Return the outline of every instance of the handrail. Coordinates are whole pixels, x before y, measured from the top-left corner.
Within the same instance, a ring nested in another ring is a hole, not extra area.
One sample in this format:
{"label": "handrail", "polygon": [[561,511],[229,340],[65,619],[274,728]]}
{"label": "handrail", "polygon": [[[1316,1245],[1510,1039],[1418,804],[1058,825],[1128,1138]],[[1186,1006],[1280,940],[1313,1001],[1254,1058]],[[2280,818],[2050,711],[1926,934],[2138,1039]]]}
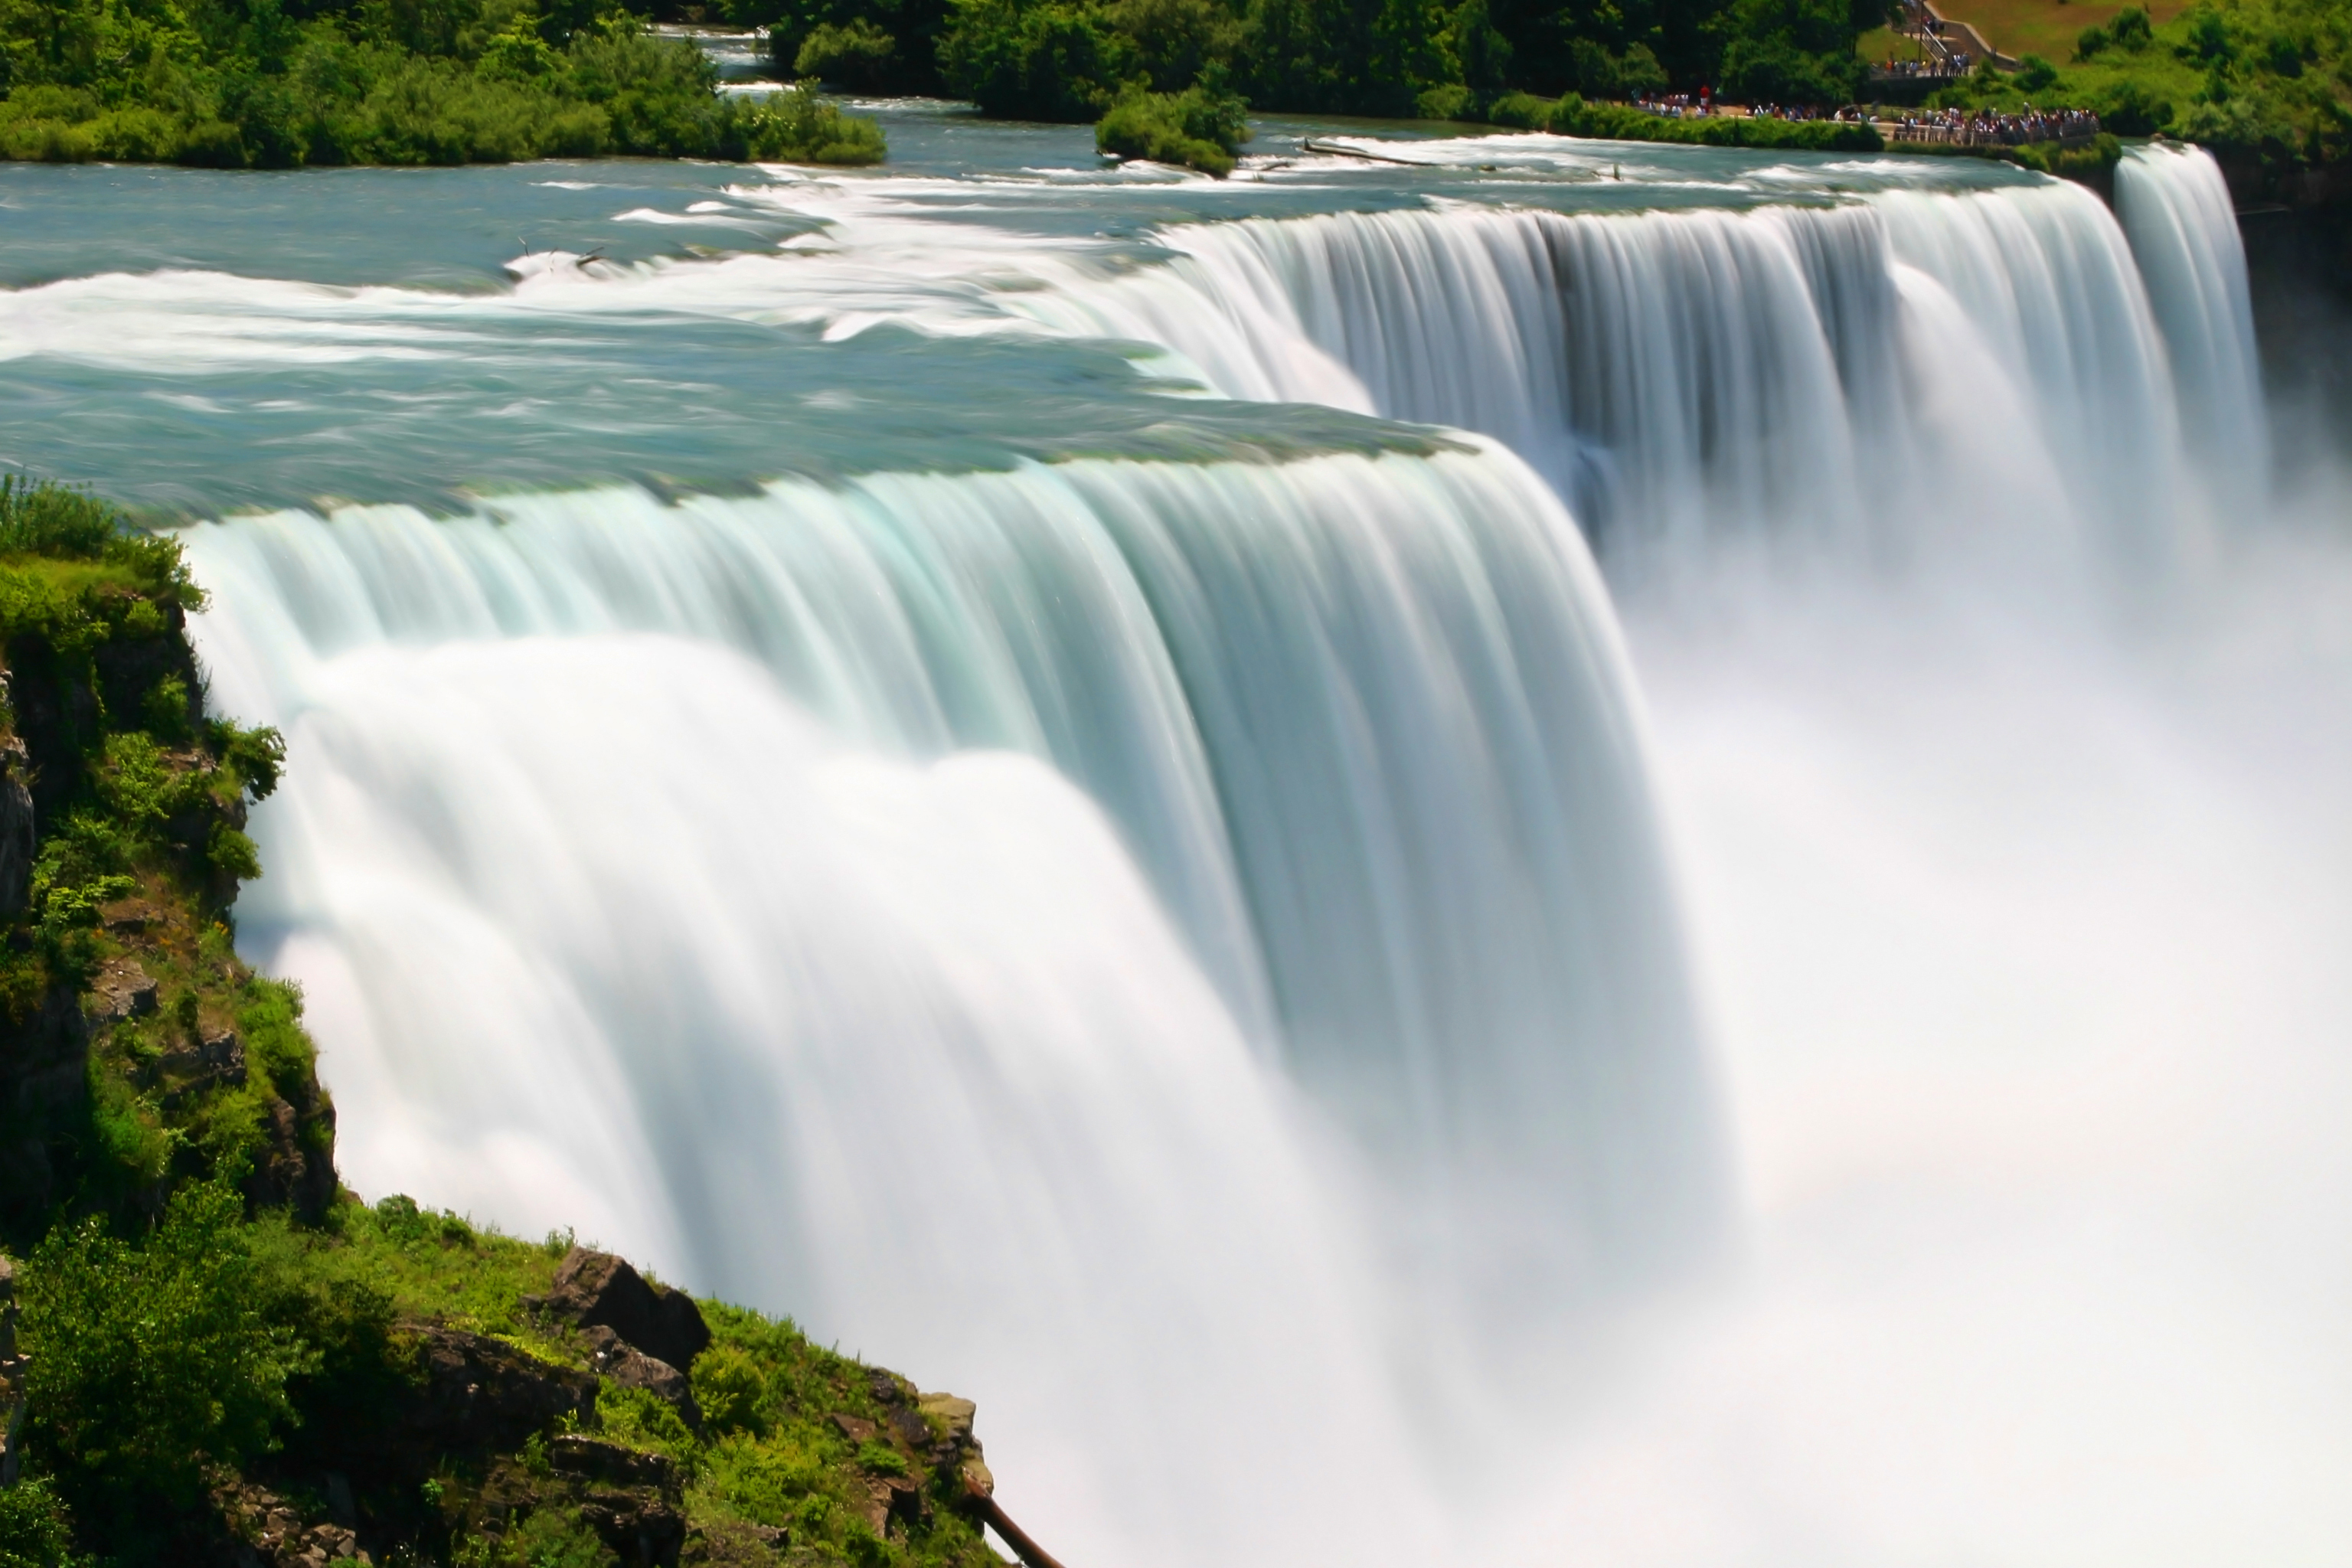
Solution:
{"label": "handrail", "polygon": [[992,1528],[1013,1550],[1025,1568],[1062,1568],[1062,1564],[1040,1546],[1008,1516],[992,1494],[968,1475],[965,1479],[967,1499],[986,1524]]}

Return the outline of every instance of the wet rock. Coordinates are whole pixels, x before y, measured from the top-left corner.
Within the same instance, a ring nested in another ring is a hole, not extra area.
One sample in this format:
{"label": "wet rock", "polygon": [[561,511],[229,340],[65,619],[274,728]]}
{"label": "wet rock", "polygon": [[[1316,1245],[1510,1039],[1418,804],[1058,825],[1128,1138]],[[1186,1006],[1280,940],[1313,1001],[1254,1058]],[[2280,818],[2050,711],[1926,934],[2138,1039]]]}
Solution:
{"label": "wet rock", "polygon": [[539,1304],[550,1315],[583,1327],[604,1326],[647,1356],[689,1373],[693,1359],[709,1343],[710,1333],[692,1299],[682,1291],[652,1284],[623,1258],[575,1246],[559,1267],[551,1290]]}

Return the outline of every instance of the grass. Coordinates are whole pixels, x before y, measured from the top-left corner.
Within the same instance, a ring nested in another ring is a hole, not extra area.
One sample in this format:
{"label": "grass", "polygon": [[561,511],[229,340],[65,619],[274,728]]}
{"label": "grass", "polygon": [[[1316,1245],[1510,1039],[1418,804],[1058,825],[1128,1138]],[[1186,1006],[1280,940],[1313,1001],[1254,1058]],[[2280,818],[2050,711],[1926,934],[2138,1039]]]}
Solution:
{"label": "grass", "polygon": [[[1937,11],[1948,19],[1971,24],[2001,53],[2018,58],[2032,52],[2062,65],[2071,58],[2078,37],[2087,27],[2105,25],[2129,6],[2130,0],[1937,0]],[[2194,0],[2155,0],[2144,6],[2157,25],[2168,23],[2188,10]]]}

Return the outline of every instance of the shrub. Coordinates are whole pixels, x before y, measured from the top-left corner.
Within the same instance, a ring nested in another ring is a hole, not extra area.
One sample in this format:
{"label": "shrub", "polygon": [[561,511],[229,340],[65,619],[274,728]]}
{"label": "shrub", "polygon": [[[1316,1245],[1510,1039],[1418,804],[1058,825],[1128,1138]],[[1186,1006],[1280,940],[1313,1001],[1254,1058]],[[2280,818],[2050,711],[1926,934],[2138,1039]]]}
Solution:
{"label": "shrub", "polygon": [[1830,121],[1793,121],[1758,118],[1701,118],[1672,120],[1622,105],[1588,102],[1570,93],[1551,107],[1545,127],[1559,134],[1605,139],[1828,152],[1877,152],[1885,145],[1875,131],[1867,124]]}
{"label": "shrub", "polygon": [[47,1480],[36,1478],[0,1490],[0,1568],[68,1568],[76,1560],[71,1551],[71,1519]]}
{"label": "shrub", "polygon": [[1232,171],[1238,148],[1250,139],[1244,101],[1236,96],[1208,86],[1195,86],[1180,94],[1159,94],[1131,85],[1097,125],[1097,147],[1118,156],[1184,165],[1222,177]]}
{"label": "shrub", "polygon": [[0,556],[28,554],[70,559],[98,559],[119,534],[120,519],[112,508],[87,492],[47,482],[26,481],[9,476],[0,478]]}
{"label": "shrub", "polygon": [[892,35],[861,17],[843,26],[824,23],[813,30],[798,49],[793,67],[799,75],[860,89],[877,89],[892,78],[897,42]]}
{"label": "shrub", "polygon": [[37,1450],[90,1519],[104,1518],[142,1494],[184,1505],[197,1496],[206,1461],[235,1464],[275,1447],[277,1429],[292,1415],[286,1384],[306,1363],[290,1331],[269,1319],[238,1195],[223,1185],[184,1186],[172,1200],[159,1226],[142,1242],[125,1242],[94,1218],[51,1233],[25,1269],[24,1333],[28,1353],[27,1405]]}
{"label": "shrub", "polygon": [[756,1362],[740,1347],[725,1344],[713,1346],[698,1358],[693,1381],[698,1404],[709,1430],[719,1435],[744,1432],[759,1433],[765,1422],[761,1409],[767,1393],[765,1381]]}
{"label": "shrub", "polygon": [[739,110],[739,124],[748,155],[758,161],[838,165],[869,165],[883,162],[887,145],[879,124],[872,119],[849,115],[803,85],[784,91],[749,100]]}

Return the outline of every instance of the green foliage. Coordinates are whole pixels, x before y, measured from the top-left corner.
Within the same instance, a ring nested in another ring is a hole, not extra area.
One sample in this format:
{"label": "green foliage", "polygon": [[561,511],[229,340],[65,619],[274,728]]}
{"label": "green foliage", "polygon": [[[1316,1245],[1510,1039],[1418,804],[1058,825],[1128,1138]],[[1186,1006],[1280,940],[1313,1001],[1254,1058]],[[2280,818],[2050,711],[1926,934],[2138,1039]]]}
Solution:
{"label": "green foliage", "polygon": [[1104,6],[1067,0],[954,0],[954,22],[939,45],[941,72],[950,90],[973,100],[985,113],[1008,118],[1076,123],[1097,118],[1132,63],[1130,47]]}
{"label": "green foliage", "polygon": [[689,1457],[697,1447],[694,1435],[676,1410],[655,1394],[642,1388],[614,1386],[607,1388],[599,1399],[597,1415],[604,1436],[632,1447],[683,1458]]}
{"label": "green foliage", "polygon": [[1097,147],[1108,153],[1187,166],[1222,177],[1232,171],[1237,149],[1250,138],[1244,102],[1233,94],[1199,85],[1174,95],[1147,91],[1139,83],[1130,85],[1096,126]]}
{"label": "green foliage", "polygon": [[896,74],[896,39],[866,18],[856,18],[845,25],[821,24],[813,29],[797,51],[793,68],[802,77],[859,89],[878,90],[886,87]]}
{"label": "green foliage", "polygon": [[460,1542],[452,1555],[452,1568],[618,1568],[620,1561],[576,1514],[559,1509],[535,1509],[499,1534],[469,1536]]}
{"label": "green foliage", "polygon": [[[1427,0],[1250,0],[1233,76],[1241,90],[1259,108],[1283,111],[1335,112],[1411,116],[1420,112],[1425,95],[1463,82],[1461,63],[1453,53],[1453,14]],[[1449,94],[1442,108],[1460,113],[1467,99]]]}
{"label": "green foliage", "polygon": [[1118,104],[1130,81],[1163,96],[1229,83],[1262,110],[1493,119],[1497,105],[1571,91],[1586,100],[1628,99],[1643,93],[1716,83],[1730,97],[1784,102],[1842,103],[1858,97],[1865,72],[1854,50],[1860,32],[1885,23],[1885,0],[1585,0],[1557,6],[1506,0],[954,0],[938,56],[946,87],[996,115],[1058,121],[1090,119]]}
{"label": "green foliage", "polygon": [[1727,39],[1718,70],[1723,96],[1740,102],[1839,105],[1859,99],[1867,73],[1853,46],[1863,26],[1875,22],[1851,0],[1737,0],[1722,23]]}
{"label": "green foliage", "polygon": [[1876,152],[1884,146],[1876,132],[1867,124],[1825,121],[1793,121],[1759,118],[1696,118],[1675,120],[1615,104],[1588,102],[1570,93],[1551,107],[1544,127],[1559,134],[1608,139],[1832,152]]}
{"label": "green foliage", "polygon": [[72,1521],[70,1514],[46,1478],[34,1478],[0,1490],[0,1568],[69,1568],[79,1561],[72,1549]]}
{"label": "green foliage", "polygon": [[287,1382],[310,1363],[293,1333],[268,1315],[258,1267],[246,1232],[242,1199],[223,1186],[190,1185],[173,1196],[159,1226],[141,1242],[121,1240],[95,1218],[58,1229],[37,1249],[25,1270],[24,1336],[30,1359],[28,1405],[37,1451],[93,1520],[146,1495],[183,1507],[198,1494],[206,1460],[233,1465],[275,1447],[278,1428],[293,1416]]}
{"label": "green foliage", "polygon": [[698,1356],[692,1381],[707,1427],[718,1436],[743,1433],[761,1435],[767,1424],[761,1408],[767,1393],[765,1379],[757,1361],[739,1345],[721,1345]]}
{"label": "green foliage", "polygon": [[[2352,156],[2352,5],[2336,0],[2210,0],[2158,26],[2138,7],[2081,33],[2071,63],[2063,69],[2037,59],[2011,77],[1986,71],[1937,93],[1938,106],[2015,110],[2028,100],[2042,108],[2080,107],[2099,114],[2105,131],[2121,136],[2166,134],[2201,142],[2258,179],[2283,179],[2296,170]],[[2020,159],[2036,165],[2081,154],[2053,151]]]}
{"label": "green foliage", "polygon": [[739,113],[747,154],[757,161],[836,165],[868,165],[881,163],[885,155],[884,135],[876,121],[845,114],[835,105],[803,86],[746,100]]}
{"label": "green foliage", "polygon": [[2153,27],[2146,9],[2135,6],[2122,11],[2105,26],[2095,26],[2085,29],[2079,35],[2074,58],[2078,61],[2090,59],[2110,48],[2132,54],[2143,52],[2153,40]]}
{"label": "green foliage", "polygon": [[[153,161],[238,167],[350,163],[447,164],[570,155],[741,156],[747,137],[742,108],[716,94],[714,68],[690,41],[653,38],[628,11],[603,8],[598,0],[556,0],[544,13],[526,0],[305,0],[291,13],[269,0],[185,0],[184,4],[126,6],[121,0],[0,0],[0,156],[17,159]],[[878,132],[834,138],[840,144],[879,145]]]}
{"label": "green foliage", "polygon": [[0,556],[37,555],[60,559],[100,560],[119,531],[120,519],[112,508],[86,492],[51,483],[29,481],[10,476],[0,477]]}

